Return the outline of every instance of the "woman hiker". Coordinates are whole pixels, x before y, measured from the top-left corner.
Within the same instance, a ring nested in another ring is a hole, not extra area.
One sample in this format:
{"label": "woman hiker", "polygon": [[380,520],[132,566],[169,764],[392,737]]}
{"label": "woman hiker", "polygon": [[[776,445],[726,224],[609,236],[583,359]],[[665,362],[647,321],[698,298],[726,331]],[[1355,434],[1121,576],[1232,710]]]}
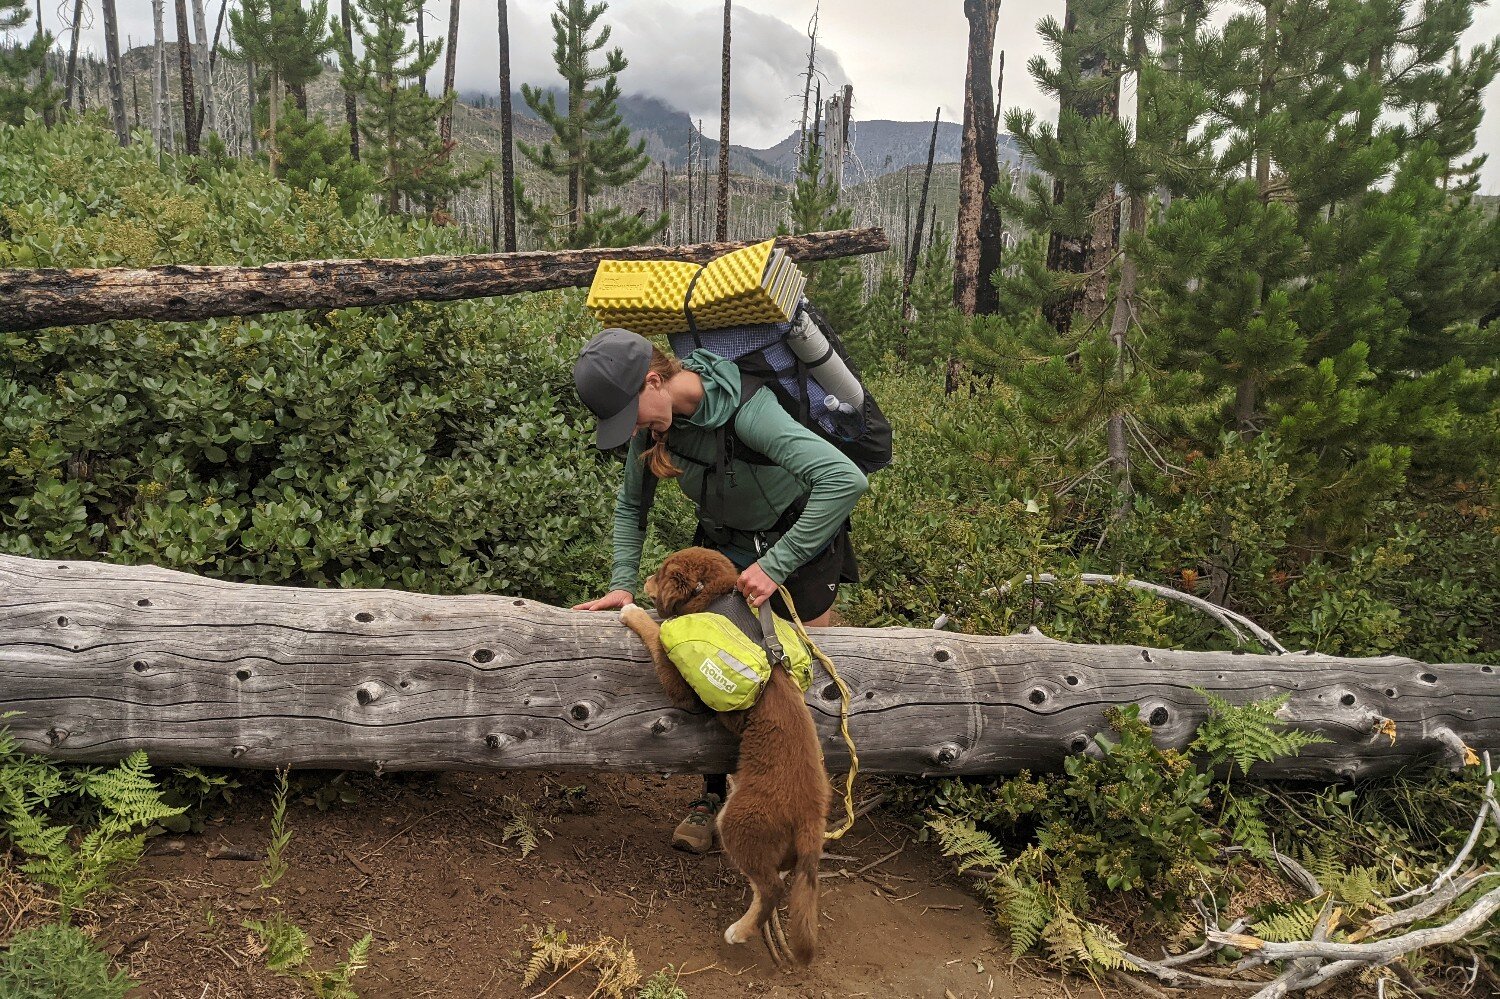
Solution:
{"label": "woman hiker", "polygon": [[[867,487],[866,477],[846,455],[792,417],[764,385],[741,404],[741,372],[733,362],[700,348],[680,362],[635,332],[607,328],[584,346],[573,372],[579,398],[598,419],[596,446],[608,450],[630,442],[623,481],[618,491],[613,522],[613,565],[608,594],[573,608],[594,611],[617,609],[633,601],[653,490],[646,487],[648,469],[658,478],[673,478],[698,508],[696,543],[722,551],[741,571],[737,586],[754,608],[770,598],[777,613],[790,618],[776,587],[785,584],[805,625],[826,627],[841,582],[857,582],[857,567],[849,540],[848,516]],[[704,776],[704,792],[673,832],[672,846],[702,855],[712,849],[715,815],[728,794],[725,774]],[[733,433],[724,455],[719,455],[720,430],[734,417]]]}

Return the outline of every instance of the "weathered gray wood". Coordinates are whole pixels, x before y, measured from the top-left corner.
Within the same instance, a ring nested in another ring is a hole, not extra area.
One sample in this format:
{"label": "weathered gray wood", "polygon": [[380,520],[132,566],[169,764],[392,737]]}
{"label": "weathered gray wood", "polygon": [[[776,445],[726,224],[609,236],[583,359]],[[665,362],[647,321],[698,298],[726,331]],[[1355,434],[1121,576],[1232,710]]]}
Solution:
{"label": "weathered gray wood", "polygon": [[[302,309],[365,307],[416,301],[447,301],[589,285],[601,259],[708,261],[752,242],[727,242],[668,247],[652,246],[388,259],[299,261],[250,266],[204,265],[167,265],[145,268],[64,269],[60,268],[0,269],[0,331],[16,331],[126,319],[181,321]],[[886,234],[876,227],[777,237],[777,243],[797,261],[812,261],[888,250]]]}
{"label": "weathered gray wood", "polygon": [[[731,740],[711,719],[667,708],[640,645],[612,614],[568,611],[516,597],[423,595],[387,590],[321,590],[225,583],[154,567],[0,557],[0,712],[23,712],[7,722],[26,748],[73,760],[106,760],[140,747],[162,762],[268,767],[281,765],[400,769],[595,767],[659,772],[723,770],[734,757]],[[1500,748],[1500,684],[1488,665],[1430,665],[1399,657],[1354,660],[1315,655],[1262,656],[1068,644],[1034,634],[995,638],[916,629],[827,629],[818,636],[854,692],[852,727],[864,769],[871,772],[974,774],[1057,769],[1066,755],[1086,749],[1110,705],[1136,701],[1164,743],[1183,746],[1205,714],[1195,684],[1239,702],[1289,691],[1288,717],[1333,739],[1265,772],[1294,776],[1365,775],[1425,757],[1461,758],[1463,747]],[[809,695],[831,768],[847,762],[837,731],[837,690],[821,675]],[[1393,721],[1395,742],[1379,731]]]}

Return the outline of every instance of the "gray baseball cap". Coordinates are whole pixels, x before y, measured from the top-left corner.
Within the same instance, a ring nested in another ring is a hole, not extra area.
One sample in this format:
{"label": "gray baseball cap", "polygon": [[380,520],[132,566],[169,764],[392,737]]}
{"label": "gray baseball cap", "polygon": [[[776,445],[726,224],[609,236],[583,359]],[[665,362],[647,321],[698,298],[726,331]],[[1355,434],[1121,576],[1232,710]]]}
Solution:
{"label": "gray baseball cap", "polygon": [[595,444],[601,449],[612,449],[629,441],[636,427],[639,397],[649,368],[652,352],[650,342],[638,334],[623,329],[610,328],[596,335],[582,350],[574,368],[575,387],[582,402],[599,420]]}

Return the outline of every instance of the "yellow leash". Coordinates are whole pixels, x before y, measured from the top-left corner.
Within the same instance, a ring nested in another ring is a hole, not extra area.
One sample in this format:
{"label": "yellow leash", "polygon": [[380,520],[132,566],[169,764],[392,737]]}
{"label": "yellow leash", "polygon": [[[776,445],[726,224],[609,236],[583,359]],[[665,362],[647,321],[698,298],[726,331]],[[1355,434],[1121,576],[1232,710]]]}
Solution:
{"label": "yellow leash", "polygon": [[841,695],[840,718],[840,731],[849,751],[850,763],[844,793],[846,816],[844,824],[839,829],[825,832],[825,840],[836,840],[842,837],[856,822],[853,790],[859,764],[855,744],[848,727],[849,709],[852,694],[838,673],[832,661],[811,639],[797,612],[793,599],[784,585],[777,587],[791,615],[796,632],[806,644],[811,652],[822,664],[839,688]]}

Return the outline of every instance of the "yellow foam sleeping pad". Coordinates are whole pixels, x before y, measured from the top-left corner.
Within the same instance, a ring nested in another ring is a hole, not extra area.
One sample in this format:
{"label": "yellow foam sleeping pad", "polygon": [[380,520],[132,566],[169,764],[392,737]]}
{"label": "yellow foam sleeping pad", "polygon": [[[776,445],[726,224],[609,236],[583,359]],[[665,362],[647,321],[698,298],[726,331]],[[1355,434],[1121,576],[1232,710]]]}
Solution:
{"label": "yellow foam sleeping pad", "polygon": [[586,304],[604,326],[623,327],[645,336],[686,332],[692,328],[712,329],[791,322],[807,282],[797,265],[771,239],[721,255],[705,265],[671,260],[604,260],[598,265]]}

